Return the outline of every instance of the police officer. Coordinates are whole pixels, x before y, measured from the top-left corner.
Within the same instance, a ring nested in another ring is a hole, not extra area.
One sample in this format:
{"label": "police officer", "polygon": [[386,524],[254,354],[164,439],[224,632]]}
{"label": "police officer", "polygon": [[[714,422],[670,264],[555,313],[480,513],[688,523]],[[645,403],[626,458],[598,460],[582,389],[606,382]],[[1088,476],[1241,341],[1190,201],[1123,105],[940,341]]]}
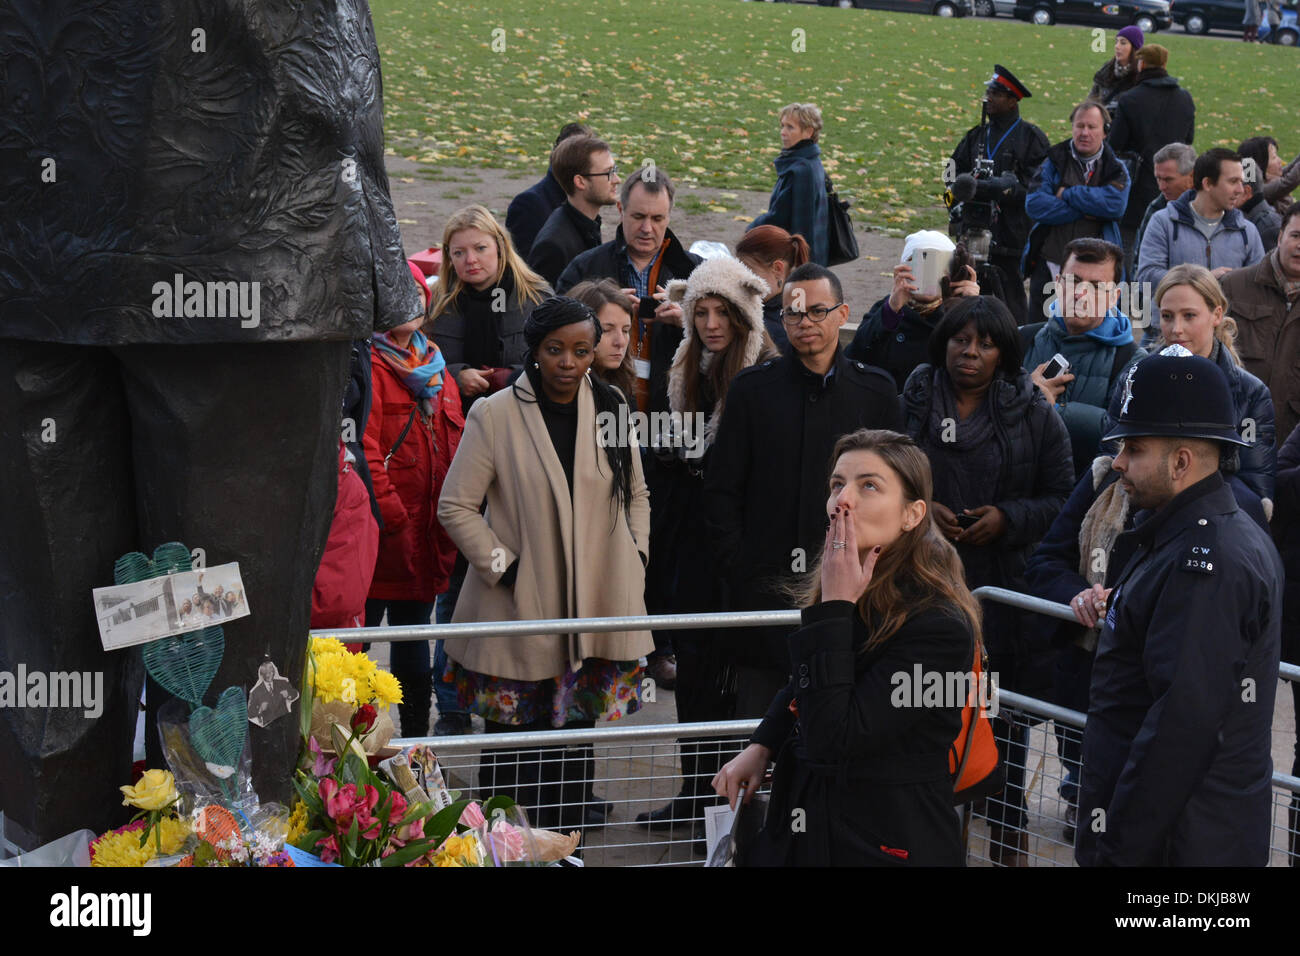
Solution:
{"label": "police officer", "polygon": [[1271,726],[1279,662],[1283,568],[1268,534],[1240,510],[1219,471],[1221,455],[1246,444],[1236,433],[1234,406],[1225,377],[1213,362],[1173,346],[1128,370],[1118,424],[1103,440],[1124,439],[1114,466],[1135,510],[1135,526],[1117,538],[1108,562],[1105,584],[1074,599],[1105,614],[1092,676],[1088,719],[1083,742],[1076,857],[1081,866],[1264,866],[1269,858],[1271,803]]}
{"label": "police officer", "polygon": [[[1019,102],[1033,94],[1004,66],[996,64],[983,98],[981,124],[969,130],[952,155],[949,169],[953,176],[977,173],[978,191],[974,197],[977,203],[992,199],[998,206],[997,227],[992,237],[989,264],[996,270],[999,282],[993,283],[983,273],[979,277],[981,289],[1002,299],[1020,326],[1029,321],[1020,259],[1032,224],[1025,210],[1025,199],[1029,183],[1047,154],[1050,142],[1040,127],[1021,119]],[[955,219],[949,230],[959,239],[960,227]]]}

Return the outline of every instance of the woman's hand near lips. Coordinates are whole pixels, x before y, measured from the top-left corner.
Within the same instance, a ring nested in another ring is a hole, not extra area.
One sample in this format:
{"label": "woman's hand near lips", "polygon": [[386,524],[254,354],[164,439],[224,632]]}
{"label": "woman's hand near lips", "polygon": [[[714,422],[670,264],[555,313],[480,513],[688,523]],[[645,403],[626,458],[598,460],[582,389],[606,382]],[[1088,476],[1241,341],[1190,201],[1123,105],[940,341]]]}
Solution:
{"label": "woman's hand near lips", "polygon": [[875,566],[882,549],[878,546],[870,550],[864,559],[859,560],[855,525],[849,508],[842,504],[836,506],[830,520],[821,568],[822,601],[845,600],[855,604],[865,592],[872,578]]}

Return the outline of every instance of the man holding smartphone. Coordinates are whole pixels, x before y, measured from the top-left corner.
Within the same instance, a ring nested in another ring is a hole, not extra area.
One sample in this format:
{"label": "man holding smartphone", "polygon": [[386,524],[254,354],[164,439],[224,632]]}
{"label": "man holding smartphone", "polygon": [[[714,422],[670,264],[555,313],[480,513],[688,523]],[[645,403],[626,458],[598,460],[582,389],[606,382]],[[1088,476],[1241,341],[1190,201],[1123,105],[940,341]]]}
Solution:
{"label": "man holding smartphone", "polygon": [[[1048,321],[1020,328],[1025,344],[1024,368],[1031,373],[1031,381],[1056,408],[1069,431],[1077,481],[1089,468],[1098,451],[1103,418],[1126,368],[1144,355],[1134,341],[1130,319],[1119,307],[1123,249],[1102,239],[1080,238],[1065,245],[1062,268],[1055,280],[1056,296],[1050,301]],[[1052,363],[1056,356],[1065,361]]]}
{"label": "man holding smartphone", "polygon": [[557,294],[565,294],[580,281],[607,278],[617,281],[632,301],[636,318],[629,347],[637,372],[636,405],[641,412],[668,411],[667,376],[674,354],[682,339],[682,312],[679,305],[666,301],[665,286],[670,279],[686,279],[702,259],[688,252],[668,227],[676,188],[664,170],[644,165],[623,182],[618,205],[621,220],[614,239],[578,255],[564,270],[555,286]]}

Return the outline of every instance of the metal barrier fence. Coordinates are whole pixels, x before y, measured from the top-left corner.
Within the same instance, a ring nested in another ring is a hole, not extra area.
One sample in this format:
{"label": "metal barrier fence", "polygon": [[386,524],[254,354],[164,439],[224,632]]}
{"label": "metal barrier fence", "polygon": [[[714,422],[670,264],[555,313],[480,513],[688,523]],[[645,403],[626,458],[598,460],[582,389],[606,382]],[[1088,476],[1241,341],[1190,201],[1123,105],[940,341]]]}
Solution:
{"label": "metal barrier fence", "polygon": [[[710,806],[722,806],[709,785],[719,766],[739,751],[758,724],[758,719],[704,723],[648,725],[607,724],[593,729],[563,729],[544,732],[401,738],[397,744],[425,743],[434,746],[451,788],[475,794],[507,793],[529,809],[530,819],[547,828],[582,831],[582,855],[587,866],[700,866],[705,860],[705,821]],[[1009,787],[997,796],[964,809],[968,864],[1015,866],[1073,866],[1074,799],[1077,792],[1078,752],[1087,715],[1007,691],[1000,691],[995,732],[1005,756]],[[800,623],[798,611],[746,612],[371,628],[312,632],[349,641],[400,641],[471,637],[480,638],[540,634],[648,629],[720,628]],[[1274,772],[1271,865],[1300,865],[1300,779]],[[975,596],[1073,622],[1070,607],[1000,588],[980,588]],[[635,817],[669,807],[667,817],[646,825]],[[1300,667],[1282,663],[1282,678],[1300,682]]]}

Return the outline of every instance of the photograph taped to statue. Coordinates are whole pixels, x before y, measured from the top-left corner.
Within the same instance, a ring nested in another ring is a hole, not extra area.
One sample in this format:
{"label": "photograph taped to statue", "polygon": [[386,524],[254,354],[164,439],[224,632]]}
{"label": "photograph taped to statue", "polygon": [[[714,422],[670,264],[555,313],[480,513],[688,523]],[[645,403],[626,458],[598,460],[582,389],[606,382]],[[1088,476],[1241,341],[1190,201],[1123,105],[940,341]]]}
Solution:
{"label": "photograph taped to statue", "polygon": [[250,614],[237,561],[199,571],[187,571],[123,585],[94,589],[93,593],[104,650],[115,650]]}
{"label": "photograph taped to statue", "polygon": [[298,700],[300,694],[290,681],[282,676],[274,662],[266,660],[258,667],[258,681],[249,692],[247,714],[250,722],[264,728],[270,723],[290,713],[294,702]]}
{"label": "photograph taped to statue", "polygon": [[[6,487],[10,517],[0,530],[0,656],[38,668],[104,671],[107,700],[100,720],[52,722],[18,709],[0,712],[0,809],[42,843],[81,827],[107,829],[117,812],[116,786],[129,775],[143,673],[139,654],[106,654],[85,601],[93,589],[109,583],[116,558],[156,542],[183,539],[238,561],[249,589],[277,597],[260,612],[233,624],[216,686],[251,686],[263,650],[292,674],[304,660],[312,578],[325,543],[337,482],[338,415],[352,341],[401,323],[418,312],[384,172],[378,49],[365,0],[318,0],[272,9],[179,0],[162,6],[112,1],[4,8],[0,45],[13,107],[8,119],[22,138],[41,142],[53,165],[5,164],[0,175],[8,215],[0,229],[0,256],[16,266],[0,276],[0,486]],[[286,799],[298,742],[294,721],[278,721],[250,741],[258,792],[266,799]],[[145,744],[150,765],[163,765],[153,717],[167,692],[150,683]],[[174,284],[182,276],[181,315],[155,315],[156,284]],[[25,422],[57,422],[57,440],[41,441]],[[231,453],[230,422],[240,422],[239,456]],[[203,297],[184,295],[189,282],[202,284]]]}

